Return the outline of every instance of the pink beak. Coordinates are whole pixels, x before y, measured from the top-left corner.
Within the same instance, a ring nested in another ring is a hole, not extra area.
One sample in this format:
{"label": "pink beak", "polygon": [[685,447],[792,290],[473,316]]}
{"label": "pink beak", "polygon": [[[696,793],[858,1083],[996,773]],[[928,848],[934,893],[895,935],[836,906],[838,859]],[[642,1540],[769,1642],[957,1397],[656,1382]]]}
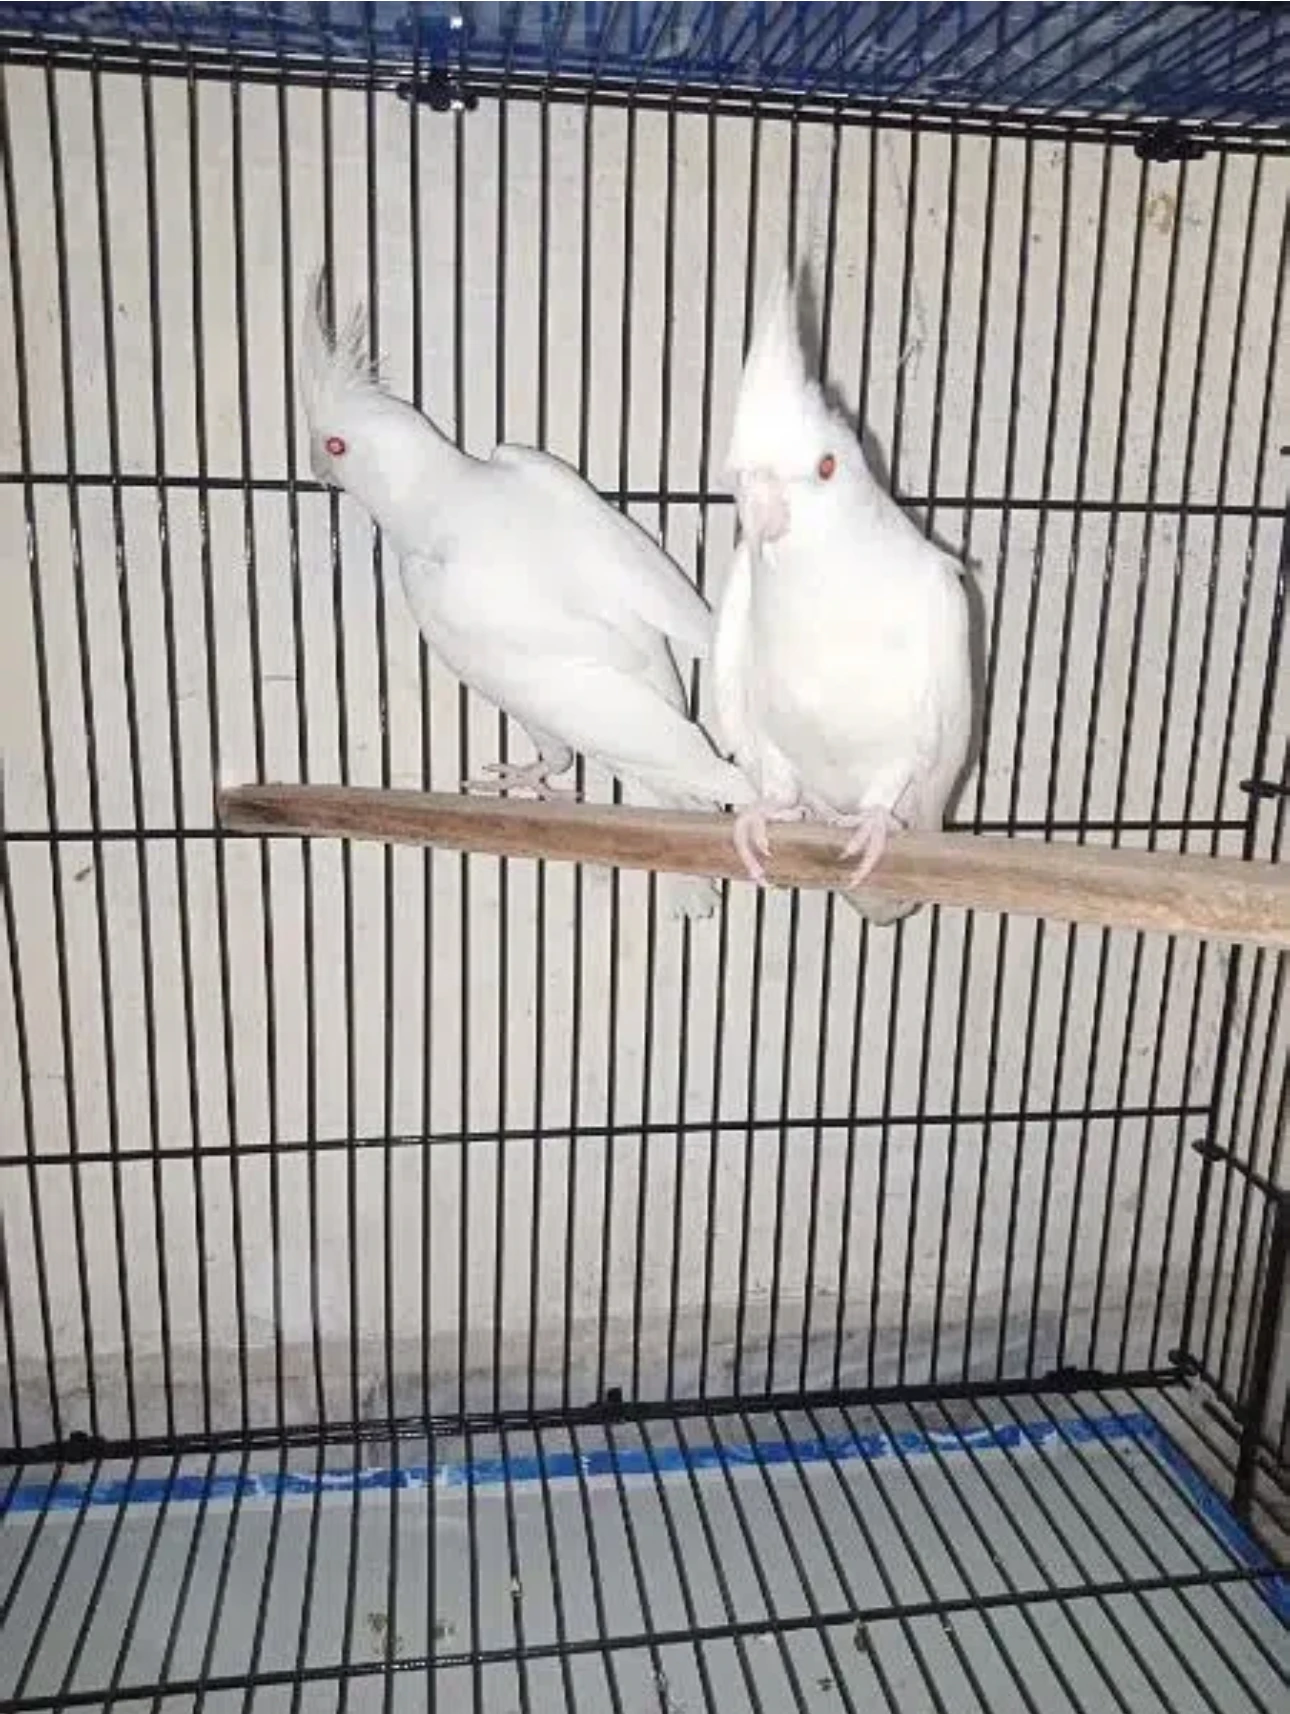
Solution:
{"label": "pink beak", "polygon": [[736,484],[740,515],[745,531],[755,544],[775,542],[788,532],[790,524],[790,513],[787,493],[782,482],[771,471],[756,469],[741,475]]}

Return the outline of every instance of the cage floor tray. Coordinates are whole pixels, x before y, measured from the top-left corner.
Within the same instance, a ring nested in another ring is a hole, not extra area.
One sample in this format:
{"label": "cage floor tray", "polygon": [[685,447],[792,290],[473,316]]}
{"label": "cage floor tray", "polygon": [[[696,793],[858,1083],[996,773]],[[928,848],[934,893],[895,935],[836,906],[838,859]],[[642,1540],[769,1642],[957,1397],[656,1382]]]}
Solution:
{"label": "cage floor tray", "polygon": [[1146,1395],[1115,1395],[890,1409],[702,1414],[630,1424],[514,1432],[372,1447],[161,1459],[9,1473],[0,1549],[0,1710],[123,1707],[469,1710],[474,1714],[856,1711],[1180,1714],[1284,1709],[1290,1661],[1290,1590],[1163,1431]]}

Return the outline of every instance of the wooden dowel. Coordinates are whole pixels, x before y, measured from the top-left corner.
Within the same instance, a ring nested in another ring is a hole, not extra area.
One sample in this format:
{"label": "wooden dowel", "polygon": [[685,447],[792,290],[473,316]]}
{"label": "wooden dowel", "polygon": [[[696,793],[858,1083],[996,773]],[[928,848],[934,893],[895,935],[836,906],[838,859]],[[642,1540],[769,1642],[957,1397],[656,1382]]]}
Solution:
{"label": "wooden dowel", "polygon": [[[1290,949],[1290,869],[1286,865],[1193,855],[1140,852],[1020,838],[912,832],[893,840],[865,890],[878,894],[1051,919]],[[728,816],[325,786],[266,785],[237,787],[220,793],[218,814],[225,829],[252,833],[345,838],[430,846],[518,858],[536,858],[743,880]],[[781,886],[838,887],[845,872],[838,862],[841,834],[825,825],[808,823],[775,825],[771,880]]]}

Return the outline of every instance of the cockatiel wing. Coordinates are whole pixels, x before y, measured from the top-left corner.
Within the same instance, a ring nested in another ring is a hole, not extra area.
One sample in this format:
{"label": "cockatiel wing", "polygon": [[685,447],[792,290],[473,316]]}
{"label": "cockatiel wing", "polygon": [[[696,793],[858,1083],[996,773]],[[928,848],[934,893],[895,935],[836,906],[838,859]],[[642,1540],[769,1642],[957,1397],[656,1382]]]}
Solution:
{"label": "cockatiel wing", "polygon": [[916,804],[911,807],[911,825],[933,830],[942,827],[946,807],[967,761],[971,746],[973,721],[973,695],[969,608],[960,566],[944,555],[943,603],[929,665],[929,697],[933,710],[931,725],[934,735],[920,780]]}
{"label": "cockatiel wing", "polygon": [[[506,594],[499,599],[496,573],[504,568],[495,557],[475,575],[454,576],[454,555],[405,554],[400,562],[401,582],[414,619],[458,675],[476,683],[480,667],[492,662],[539,663],[551,674],[584,662],[640,681],[672,708],[684,707],[684,688],[665,639],[639,626],[628,631],[586,606],[553,604],[545,587],[534,588],[523,575],[507,575],[501,586]],[[577,557],[577,546],[565,543],[564,564]],[[488,693],[505,705],[501,684]]]}
{"label": "cockatiel wing", "polygon": [[413,554],[400,561],[401,582],[413,616],[450,671],[531,728],[558,735],[563,742],[621,776],[649,781],[672,802],[698,806],[745,800],[748,791],[741,774],[718,756],[702,731],[688,718],[682,684],[664,639],[644,631],[634,639],[591,615],[545,609],[539,600],[526,606],[521,593],[501,608],[491,601],[485,578],[444,578],[442,561]]}
{"label": "cockatiel wing", "polygon": [[711,664],[711,676],[716,732],[721,744],[751,780],[760,784],[764,761],[764,735],[759,729],[754,704],[753,685],[756,666],[752,584],[752,557],[746,541],[737,545],[717,608]]}
{"label": "cockatiel wing", "polygon": [[[901,807],[907,826],[937,832],[942,826],[947,805],[964,769],[970,749],[973,715],[973,696],[970,662],[968,605],[958,564],[942,555],[944,574],[935,621],[929,628],[929,643],[922,694],[923,717],[918,724],[921,739],[912,747],[908,794]],[[879,926],[889,926],[918,910],[917,902],[881,897],[863,890],[845,891],[838,895],[862,917]]]}
{"label": "cockatiel wing", "polygon": [[757,793],[763,798],[787,805],[797,803],[801,785],[789,761],[769,738],[758,717],[755,702],[757,658],[752,592],[752,555],[746,542],[737,546],[717,609],[711,665],[716,734]]}
{"label": "cockatiel wing", "polygon": [[[631,519],[599,497],[575,470],[556,457],[535,449],[502,444],[493,454],[492,464],[522,476],[536,500],[574,522],[584,536],[589,550],[563,569],[583,586],[578,591],[612,623],[629,614],[664,635],[688,654],[705,658],[711,643],[712,617],[706,603],[664,551]],[[596,538],[606,545],[606,552],[596,552]]]}
{"label": "cockatiel wing", "polygon": [[741,542],[736,548],[717,607],[711,662],[711,680],[717,736],[744,771],[752,771],[756,750],[750,694],[752,643],[752,578],[750,554],[746,543]]}

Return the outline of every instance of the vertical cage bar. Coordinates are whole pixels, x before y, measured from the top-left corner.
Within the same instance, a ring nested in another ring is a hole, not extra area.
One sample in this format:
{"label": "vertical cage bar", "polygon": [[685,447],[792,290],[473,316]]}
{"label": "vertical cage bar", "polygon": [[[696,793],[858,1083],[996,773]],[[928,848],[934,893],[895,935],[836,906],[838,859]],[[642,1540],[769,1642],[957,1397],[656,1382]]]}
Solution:
{"label": "vertical cage bar", "polygon": [[[756,891],[752,939],[745,1106],[747,1123],[743,1132],[742,1181],[739,1233],[736,1255],[737,1296],[734,1319],[731,1390],[737,1397],[743,1392],[748,1304],[754,1170],[759,1153],[754,1119],[757,1099],[756,1073],[760,1035],[766,904],[764,890]],[[742,349],[745,355],[751,340],[757,289],[758,225],[757,214],[761,190],[763,123],[761,112],[753,114],[748,145],[748,179],[743,306]]]}
{"label": "vertical cage bar", "polygon": [[[190,64],[185,77],[190,274],[189,308],[194,349],[198,356],[193,375],[193,432],[198,483],[197,500],[200,574],[203,593],[202,622],[206,664],[207,759],[212,782],[222,779],[221,703],[213,589],[214,573],[208,481],[210,472],[205,356],[206,340],[205,299],[205,251],[202,238],[201,105],[199,82]],[[240,1115],[235,1068],[235,1048],[231,990],[231,955],[227,865],[225,841],[217,836],[214,843],[216,935],[218,953],[222,1070],[225,1093],[225,1117],[230,1144],[236,1145],[240,1135]],[[237,1296],[238,1372],[239,1403],[244,1427],[251,1419],[250,1384],[247,1360],[249,1341],[242,1292],[246,1270],[240,1207],[240,1175],[236,1158],[231,1162],[235,1291]],[[216,1419],[207,1359],[203,1373],[202,1428],[209,1433]],[[201,1173],[194,1180],[196,1229],[204,1236]]]}
{"label": "vertical cage bar", "polygon": [[[1265,779],[1271,738],[1271,724],[1278,687],[1290,569],[1290,509],[1288,505],[1282,517],[1280,544],[1250,775],[1255,782]],[[1199,1288],[1214,1188],[1214,1162],[1208,1156],[1203,1160],[1198,1190],[1196,1226],[1186,1284],[1180,1348],[1185,1358],[1204,1366],[1210,1361],[1218,1294],[1216,1284],[1211,1284],[1200,1351],[1194,1350]],[[1229,952],[1211,1091],[1211,1125],[1221,1122],[1232,1065],[1233,1023],[1237,1013],[1244,960],[1238,947]],[[1272,407],[1272,356],[1279,348],[1290,241],[1290,212],[1282,216],[1278,278],[1269,343],[1269,373],[1263,394],[1258,467],[1264,469]],[[1241,854],[1248,860],[1257,854],[1261,799],[1258,791],[1248,791]],[[1219,1248],[1226,1244],[1232,1174],[1225,1177],[1217,1219]],[[1237,672],[1234,664],[1224,740],[1223,775],[1229,763],[1235,706]],[[1245,599],[1242,603],[1236,648],[1238,660],[1246,638],[1249,604],[1250,561],[1247,557]]]}
{"label": "vertical cage bar", "polygon": [[[498,1139],[492,1243],[493,1247],[491,1381],[493,1410],[501,1410],[504,1349],[506,1227],[508,1214],[508,1144],[506,1134],[510,1109],[509,1088],[510,946],[513,917],[510,861],[503,856],[498,862],[498,908],[496,938],[497,1028],[496,1078]],[[504,87],[496,108],[497,198],[495,229],[494,407],[493,440],[499,444],[507,438],[507,288],[510,185],[509,180],[509,101]],[[500,711],[497,718],[500,762],[506,764],[508,753],[509,720]],[[527,1700],[527,1679],[521,1676],[521,1696]]]}
{"label": "vertical cage bar", "polygon": [[[52,838],[60,826],[59,789],[52,727],[49,635],[45,608],[39,513],[31,475],[33,460],[25,284],[10,119],[9,74],[0,75],[0,173],[4,187],[15,362],[15,400],[20,454],[24,470],[23,513],[28,565],[28,595],[32,618],[46,824]],[[57,978],[60,1057],[63,1068],[63,1113],[70,1153],[75,1157],[80,1148],[75,1039],[72,1027],[66,903],[61,852],[54,846],[48,855]],[[86,1378],[86,1406],[89,1434],[98,1436],[100,1427],[94,1311],[84,1241],[84,1216],[80,1176],[72,1165],[70,1180],[75,1247],[79,1348]],[[27,1177],[42,1304],[47,1301],[47,1275],[42,1258],[44,1220],[34,1124],[26,1133]],[[51,1320],[47,1336],[51,1423],[56,1438],[62,1440],[66,1431],[58,1393],[58,1374]],[[18,946],[7,845],[3,863],[7,928],[12,948]]]}
{"label": "vertical cage bar", "polygon": [[1287,1304],[1287,1280],[1290,1267],[1290,1194],[1283,1192],[1272,1199],[1266,1211],[1268,1229],[1253,1346],[1249,1366],[1250,1385],[1241,1403],[1241,1425],[1237,1464],[1233,1486],[1233,1505],[1239,1517],[1250,1520],[1257,1462],[1268,1412],[1277,1339]]}
{"label": "vertical cage bar", "polygon": [[[545,1198],[546,1118],[548,1016],[547,1012],[548,952],[548,868],[544,858],[535,863],[534,975],[534,1008],[531,1063],[533,1132],[532,1223],[528,1285],[527,1408],[531,1413],[537,1407],[539,1352],[546,1361],[541,1339],[544,1325],[542,1284],[548,1267],[544,1237],[547,1215]],[[536,447],[547,450],[550,401],[550,264],[552,199],[551,170],[551,109],[545,96],[538,107],[538,193],[536,331]]]}
{"label": "vertical cage bar", "polygon": [[[99,292],[107,416],[108,467],[112,478],[111,519],[117,573],[119,630],[125,697],[129,783],[129,814],[132,825],[141,829],[146,820],[139,707],[135,665],[130,565],[120,474],[122,422],[118,372],[108,159],[104,134],[102,75],[96,58],[91,65],[89,86],[94,163],[96,234],[100,259]],[[146,1146],[155,1155],[160,1139],[153,902],[145,840],[141,831],[134,840],[134,875],[139,901],[139,946],[141,962],[146,1103]],[[159,1164],[154,1161],[152,1231],[158,1280],[157,1301],[165,1432],[173,1436],[176,1422],[171,1304],[165,1200]],[[128,1258],[125,1269],[126,1289],[134,1296]]]}
{"label": "vertical cage bar", "polygon": [[[1131,735],[1136,729],[1139,679],[1143,663],[1144,622],[1157,517],[1155,509],[1161,458],[1166,396],[1172,358],[1181,235],[1187,210],[1188,164],[1185,158],[1178,168],[1174,223],[1170,236],[1166,270],[1160,365],[1156,386],[1145,489],[1146,506],[1133,617],[1123,726],[1125,732],[1116,779],[1113,818],[1117,824],[1123,817],[1128,780]],[[1114,1202],[1119,1177],[1123,1122],[1119,1111],[1125,1104],[1146,937],[1135,933],[1125,1004],[1124,1034],[1115,1093],[1116,1118],[1112,1122],[1092,1310],[1089,1329],[1087,1367],[1096,1367],[1106,1288]],[[1122,1315],[1125,1335],[1132,1311],[1133,1274],[1129,1272]],[[1158,792],[1163,769],[1163,755],[1158,751],[1152,792]],[[1146,1182],[1145,1150],[1139,1186],[1139,1207]],[[1156,849],[1159,838],[1153,825],[1148,834],[1148,849]],[[1179,591],[1176,584],[1171,611],[1177,613]],[[1149,177],[1143,178],[1144,193]]]}
{"label": "vertical cage bar", "polygon": [[[66,467],[69,476],[68,515],[81,702],[84,712],[89,819],[92,835],[102,827],[100,749],[88,603],[81,494],[75,480],[79,470],[79,440],[72,331],[71,278],[63,148],[63,119],[58,77],[52,61],[46,64],[44,81],[46,134],[50,154],[62,378],[61,405]],[[112,1158],[110,1171],[114,1269],[122,1343],[122,1374],[125,1426],[130,1439],[138,1435],[138,1422],[133,1325],[121,1178],[120,1094],[118,1085],[117,1028],[111,919],[104,863],[96,849],[92,862],[95,911],[96,967],[104,1062],[107,1149]],[[77,1220],[78,1265],[88,1267],[87,1238],[82,1217]],[[74,1197],[79,1211],[82,1201],[79,1171],[73,1166]]]}

